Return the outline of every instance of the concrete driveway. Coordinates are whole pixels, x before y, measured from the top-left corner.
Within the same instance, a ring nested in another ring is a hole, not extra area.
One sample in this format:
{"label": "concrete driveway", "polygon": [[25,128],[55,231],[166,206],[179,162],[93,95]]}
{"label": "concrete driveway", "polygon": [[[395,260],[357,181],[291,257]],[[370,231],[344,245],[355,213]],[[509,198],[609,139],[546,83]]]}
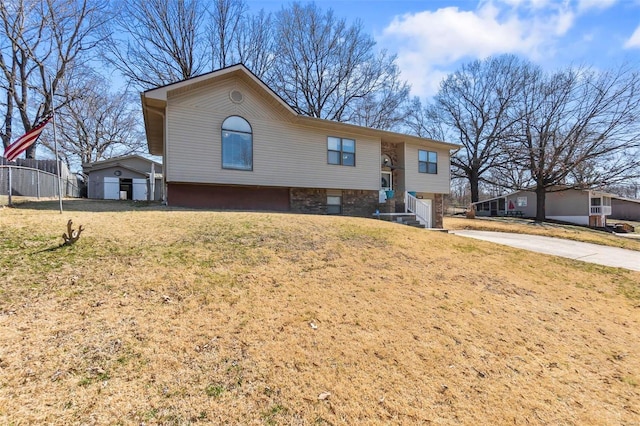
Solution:
{"label": "concrete driveway", "polygon": [[455,230],[449,232],[456,235],[483,240],[531,251],[558,256],[608,266],[624,268],[640,272],[640,252],[631,250],[556,238],[533,235],[497,232],[470,230]]}

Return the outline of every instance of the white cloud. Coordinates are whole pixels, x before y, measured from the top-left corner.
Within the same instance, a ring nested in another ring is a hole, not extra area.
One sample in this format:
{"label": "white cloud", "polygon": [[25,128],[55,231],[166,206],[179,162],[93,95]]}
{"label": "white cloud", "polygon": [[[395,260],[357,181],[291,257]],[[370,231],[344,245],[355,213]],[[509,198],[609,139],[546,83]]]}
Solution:
{"label": "white cloud", "polygon": [[503,53],[516,53],[534,60],[541,60],[553,53],[555,40],[562,36],[573,26],[576,13],[565,4],[546,0],[482,0],[476,10],[463,10],[453,7],[396,16],[378,39],[381,46],[385,46],[398,53],[398,63],[403,74],[412,86],[414,95],[431,96],[436,92],[441,77],[449,73],[458,61],[475,59]]}
{"label": "white cloud", "polygon": [[583,12],[593,9],[598,9],[603,10],[612,7],[619,0],[578,0],[578,11],[582,13]]}
{"label": "white cloud", "polygon": [[638,26],[635,30],[634,32],[629,39],[625,42],[624,47],[624,48],[629,49],[636,48],[640,48],[640,26]]}

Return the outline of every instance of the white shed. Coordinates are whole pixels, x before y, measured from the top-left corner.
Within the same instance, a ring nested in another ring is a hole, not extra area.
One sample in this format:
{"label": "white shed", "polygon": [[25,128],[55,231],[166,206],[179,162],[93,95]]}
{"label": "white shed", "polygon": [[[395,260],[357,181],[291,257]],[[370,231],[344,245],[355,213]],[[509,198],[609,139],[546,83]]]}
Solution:
{"label": "white shed", "polygon": [[162,164],[153,161],[137,155],[130,155],[96,162],[83,165],[83,170],[87,177],[87,197],[95,199],[126,200],[164,200],[163,194],[162,175]]}

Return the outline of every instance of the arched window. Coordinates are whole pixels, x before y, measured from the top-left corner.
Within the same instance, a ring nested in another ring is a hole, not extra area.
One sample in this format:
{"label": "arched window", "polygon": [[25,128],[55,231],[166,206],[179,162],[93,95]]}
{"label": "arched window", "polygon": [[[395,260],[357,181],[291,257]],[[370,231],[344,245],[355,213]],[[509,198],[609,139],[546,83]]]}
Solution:
{"label": "arched window", "polygon": [[237,116],[230,116],[223,121],[222,128],[222,167],[228,169],[249,170],[253,170],[253,163],[252,130],[248,121],[241,117]]}

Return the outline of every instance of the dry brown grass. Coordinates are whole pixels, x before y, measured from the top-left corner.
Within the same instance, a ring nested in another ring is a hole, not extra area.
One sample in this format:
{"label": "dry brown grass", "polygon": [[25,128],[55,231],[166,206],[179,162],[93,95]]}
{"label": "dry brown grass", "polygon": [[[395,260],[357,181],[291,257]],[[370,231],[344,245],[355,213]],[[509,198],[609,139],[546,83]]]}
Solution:
{"label": "dry brown grass", "polygon": [[533,220],[508,218],[483,218],[469,219],[457,217],[445,217],[444,222],[444,227],[451,230],[462,229],[467,229],[528,234],[547,236],[567,239],[640,251],[640,240],[623,237],[601,231],[594,230],[584,227],[572,225],[565,225],[550,223],[537,223]]}
{"label": "dry brown grass", "polygon": [[[530,253],[452,235],[424,231],[380,221],[355,218],[174,210],[121,203],[67,203],[64,216],[55,211],[55,203],[0,210],[0,424],[35,424],[544,424],[607,425],[640,424],[640,273]],[[87,228],[77,244],[57,249],[68,218]]]}

